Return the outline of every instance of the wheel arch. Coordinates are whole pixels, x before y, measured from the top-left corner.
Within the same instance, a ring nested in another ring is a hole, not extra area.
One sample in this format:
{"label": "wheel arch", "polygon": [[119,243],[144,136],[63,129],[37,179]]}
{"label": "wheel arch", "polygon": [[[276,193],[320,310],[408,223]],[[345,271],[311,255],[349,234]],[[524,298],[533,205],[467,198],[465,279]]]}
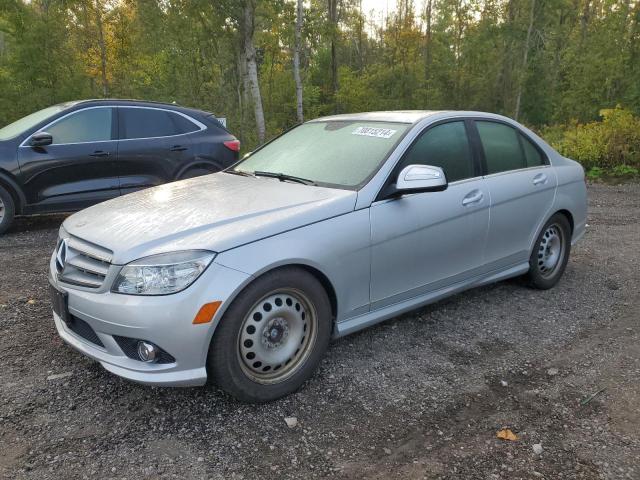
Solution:
{"label": "wheel arch", "polygon": [[16,214],[22,213],[23,209],[26,204],[26,198],[24,194],[14,179],[6,172],[0,169],[0,185],[7,189],[11,195],[13,199],[15,204]]}
{"label": "wheel arch", "polygon": [[[265,275],[281,269],[290,268],[297,268],[308,273],[318,280],[327,294],[330,302],[332,317],[332,329],[335,325],[338,312],[338,303],[336,290],[333,284],[327,275],[315,266],[297,261],[292,261],[287,263],[281,263],[264,268],[252,275],[249,279],[236,289],[232,295],[224,303],[224,308],[220,313],[219,319],[223,317],[230,304],[250,285]],[[217,329],[217,321],[215,327]],[[213,335],[216,335],[214,330]]]}
{"label": "wheel arch", "polygon": [[175,179],[178,180],[188,171],[195,168],[205,168],[209,170],[213,173],[219,171],[223,168],[220,163],[212,159],[196,158],[181,166],[175,175]]}
{"label": "wheel arch", "polygon": [[564,215],[567,219],[570,225],[571,231],[570,233],[573,234],[574,227],[575,225],[573,216],[569,210],[565,209],[561,209],[556,211],[556,212],[549,216],[549,218],[556,214],[560,214]]}

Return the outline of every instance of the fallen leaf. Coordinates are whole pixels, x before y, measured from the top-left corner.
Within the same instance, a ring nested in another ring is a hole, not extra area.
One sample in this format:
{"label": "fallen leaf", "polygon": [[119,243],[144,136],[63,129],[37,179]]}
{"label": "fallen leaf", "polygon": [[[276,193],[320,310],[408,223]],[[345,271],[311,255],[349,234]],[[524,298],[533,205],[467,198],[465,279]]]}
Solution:
{"label": "fallen leaf", "polygon": [[30,304],[34,304],[37,302],[33,299],[29,299],[27,303]]}
{"label": "fallen leaf", "polygon": [[503,429],[498,431],[496,435],[499,439],[511,441],[517,441],[518,439],[517,435],[513,433],[510,429]]}

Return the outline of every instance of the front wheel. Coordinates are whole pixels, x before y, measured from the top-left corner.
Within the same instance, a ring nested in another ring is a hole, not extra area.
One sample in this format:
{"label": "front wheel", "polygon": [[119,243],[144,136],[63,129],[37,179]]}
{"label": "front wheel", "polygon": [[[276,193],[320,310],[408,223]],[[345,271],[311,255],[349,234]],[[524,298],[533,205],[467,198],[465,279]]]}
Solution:
{"label": "front wheel", "polygon": [[546,223],[537,239],[530,257],[530,269],[528,273],[528,278],[532,287],[540,289],[549,289],[556,285],[563,274],[569,257],[571,245],[571,227],[566,217],[561,214],[555,214]]}
{"label": "front wheel", "polygon": [[274,400],[295,391],[313,374],[326,350],[330,339],[332,322],[331,306],[324,288],[315,277],[302,269],[287,267],[263,275],[247,287],[231,304],[218,325],[211,344],[208,359],[208,369],[212,378],[221,388],[240,400],[252,403],[259,403]]}
{"label": "front wheel", "polygon": [[5,189],[1,184],[0,187],[0,235],[7,231],[9,229],[13,222],[15,214],[15,204],[12,196],[10,192]]}

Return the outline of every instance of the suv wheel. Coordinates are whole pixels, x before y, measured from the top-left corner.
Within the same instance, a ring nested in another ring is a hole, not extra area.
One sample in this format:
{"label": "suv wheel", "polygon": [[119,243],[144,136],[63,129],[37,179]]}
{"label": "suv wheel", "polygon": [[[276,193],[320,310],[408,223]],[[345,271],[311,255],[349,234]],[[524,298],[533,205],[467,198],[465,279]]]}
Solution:
{"label": "suv wheel", "polygon": [[253,403],[271,401],[295,391],[313,374],[327,348],[331,334],[332,318],[330,302],[324,289],[317,279],[302,269],[287,267],[263,275],[250,285],[234,300],[220,321],[211,344],[208,359],[209,372],[212,378],[221,388],[240,400]]}
{"label": "suv wheel", "polygon": [[15,206],[13,198],[9,191],[5,189],[1,184],[0,187],[0,235],[7,231],[13,222],[15,214]]}
{"label": "suv wheel", "polygon": [[530,268],[528,275],[531,286],[540,289],[549,289],[556,285],[560,278],[563,274],[569,257],[571,245],[571,229],[567,218],[561,214],[554,214],[545,225],[535,243],[530,259]]}

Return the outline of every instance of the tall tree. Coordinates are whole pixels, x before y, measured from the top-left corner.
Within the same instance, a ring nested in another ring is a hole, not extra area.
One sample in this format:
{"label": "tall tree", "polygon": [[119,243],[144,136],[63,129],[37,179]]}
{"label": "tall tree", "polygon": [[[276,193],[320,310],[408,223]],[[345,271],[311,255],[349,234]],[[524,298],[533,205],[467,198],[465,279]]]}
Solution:
{"label": "tall tree", "polygon": [[297,0],[296,11],[295,35],[293,58],[293,72],[296,89],[296,113],[298,122],[302,123],[304,121],[303,104],[303,87],[300,70],[300,62],[302,46],[302,32],[304,9],[304,0]]}
{"label": "tall tree", "polygon": [[259,144],[264,143],[266,131],[264,113],[261,93],[258,75],[258,71],[254,41],[255,24],[256,4],[256,0],[245,0],[240,23],[244,59],[246,63],[246,74],[249,88],[253,102],[254,112]]}

